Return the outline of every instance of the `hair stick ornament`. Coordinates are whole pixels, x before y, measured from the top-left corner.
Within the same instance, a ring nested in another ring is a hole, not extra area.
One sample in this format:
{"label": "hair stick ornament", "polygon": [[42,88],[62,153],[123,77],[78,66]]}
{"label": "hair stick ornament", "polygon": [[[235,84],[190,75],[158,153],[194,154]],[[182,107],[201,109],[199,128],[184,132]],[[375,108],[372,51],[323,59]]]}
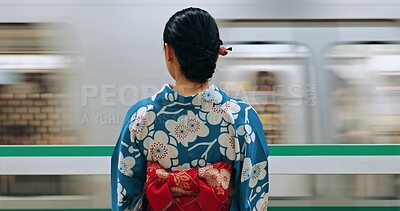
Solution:
{"label": "hair stick ornament", "polygon": [[219,54],[223,56],[227,55],[228,53],[228,51],[232,51],[232,47],[229,47],[227,48],[221,45],[219,49]]}

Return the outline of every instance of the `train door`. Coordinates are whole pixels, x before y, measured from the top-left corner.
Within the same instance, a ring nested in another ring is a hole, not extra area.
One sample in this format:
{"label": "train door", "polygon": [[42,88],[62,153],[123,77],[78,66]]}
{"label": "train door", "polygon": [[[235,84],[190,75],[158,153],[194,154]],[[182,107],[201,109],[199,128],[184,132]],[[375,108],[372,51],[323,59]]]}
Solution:
{"label": "train door", "polygon": [[[400,144],[400,109],[399,105],[400,101],[400,44],[396,42],[341,42],[330,45],[324,52],[326,60],[325,65],[328,80],[330,85],[327,89],[332,112],[331,120],[333,139],[336,143],[349,144]],[[397,198],[400,196],[396,192],[398,175],[357,175],[347,178],[354,186],[354,190],[350,192],[351,196],[365,198]]]}
{"label": "train door", "polygon": [[[307,75],[309,67],[310,52],[305,46],[287,43],[261,43],[226,43],[226,45],[232,47],[233,51],[226,57],[221,58],[214,78],[215,82],[232,97],[241,99],[252,105],[258,113],[262,123],[268,144],[301,144],[312,143],[308,131],[310,131],[307,107],[315,105],[315,85],[309,82]],[[271,175],[271,197],[309,197],[313,195],[312,180],[311,176],[303,175]]]}

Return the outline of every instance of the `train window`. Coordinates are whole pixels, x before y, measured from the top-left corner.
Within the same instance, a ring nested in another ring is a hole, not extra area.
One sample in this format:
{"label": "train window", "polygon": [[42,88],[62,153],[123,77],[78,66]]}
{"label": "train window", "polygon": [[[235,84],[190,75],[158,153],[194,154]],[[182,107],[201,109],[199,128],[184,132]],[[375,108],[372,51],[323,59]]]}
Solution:
{"label": "train window", "polygon": [[330,81],[329,94],[332,107],[331,126],[334,135],[333,139],[335,143],[377,143],[381,144],[400,143],[400,110],[398,105],[400,102],[400,43],[372,43],[363,44],[358,43],[354,44],[340,44],[334,45],[327,49],[325,56],[327,60],[326,65],[328,72],[328,80]]}
{"label": "train window", "polygon": [[[0,28],[0,145],[46,145],[77,144],[77,134],[70,122],[68,107],[71,104],[66,86],[69,82],[68,75],[72,74],[67,70],[72,66],[70,47],[68,41],[65,37],[65,27],[56,24],[24,23],[1,23]],[[0,195],[56,195],[65,193],[61,187],[64,183],[64,176],[45,176],[1,175],[0,180]]]}
{"label": "train window", "polygon": [[60,37],[62,27],[49,24],[41,24],[20,23],[16,24],[0,24],[0,112],[0,144],[4,145],[37,144],[72,144],[76,143],[76,139],[73,129],[69,123],[68,104],[70,104],[68,97],[68,92],[65,86],[68,82],[67,71],[71,64],[68,53],[68,50],[63,48],[56,39],[65,40]]}

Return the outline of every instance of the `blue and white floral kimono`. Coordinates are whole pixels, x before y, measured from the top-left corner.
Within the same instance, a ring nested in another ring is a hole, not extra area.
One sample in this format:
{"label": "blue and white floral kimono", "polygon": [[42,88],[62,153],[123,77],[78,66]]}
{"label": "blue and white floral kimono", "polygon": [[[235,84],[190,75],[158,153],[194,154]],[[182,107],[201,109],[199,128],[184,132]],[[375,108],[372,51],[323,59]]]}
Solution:
{"label": "blue and white floral kimono", "polygon": [[112,210],[139,210],[146,201],[145,189],[146,177],[146,166],[148,161],[156,161],[168,171],[203,167],[221,161],[231,164],[233,169],[231,180],[234,188],[230,210],[266,210],[268,202],[269,181],[268,172],[268,159],[269,152],[262,125],[256,112],[250,105],[238,99],[231,98],[214,85],[210,85],[206,90],[191,96],[183,96],[171,89],[170,85],[165,84],[160,91],[150,98],[141,100],[129,109],[125,118],[122,129],[113,154],[111,164],[111,182]]}

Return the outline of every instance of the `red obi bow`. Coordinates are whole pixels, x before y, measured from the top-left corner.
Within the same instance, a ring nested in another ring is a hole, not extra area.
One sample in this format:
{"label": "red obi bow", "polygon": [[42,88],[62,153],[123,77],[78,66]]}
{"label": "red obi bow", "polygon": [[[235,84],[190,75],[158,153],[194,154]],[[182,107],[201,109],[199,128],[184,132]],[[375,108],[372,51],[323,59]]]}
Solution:
{"label": "red obi bow", "polygon": [[208,210],[212,211],[219,210],[229,210],[230,200],[228,198],[228,191],[232,169],[231,163],[220,162],[200,168],[194,168],[186,170],[179,170],[168,172],[159,164],[157,162],[149,161],[147,165],[146,194],[149,204],[150,210]]}

